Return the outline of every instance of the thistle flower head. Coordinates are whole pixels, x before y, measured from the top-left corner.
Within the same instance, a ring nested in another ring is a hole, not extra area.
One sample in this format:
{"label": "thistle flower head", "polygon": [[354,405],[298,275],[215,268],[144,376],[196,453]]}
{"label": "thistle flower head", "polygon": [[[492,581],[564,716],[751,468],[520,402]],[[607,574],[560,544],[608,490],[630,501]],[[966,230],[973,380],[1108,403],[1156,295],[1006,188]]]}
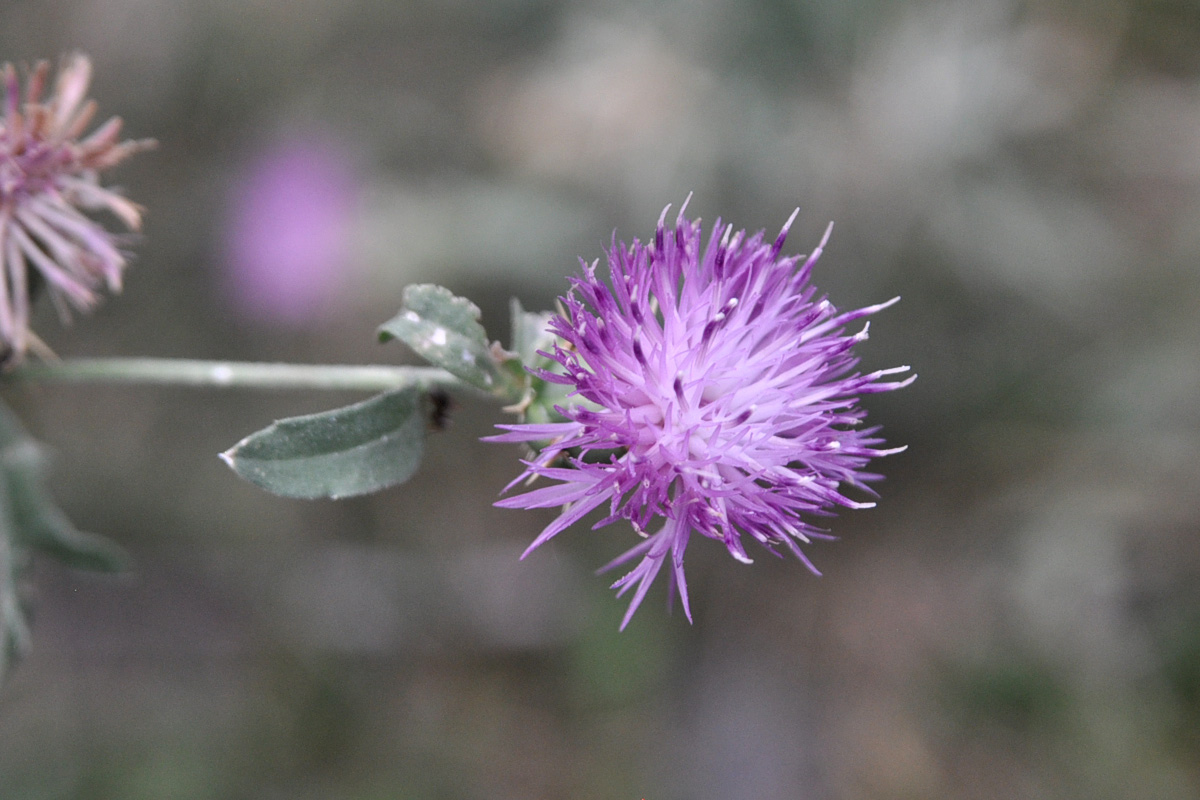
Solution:
{"label": "thistle flower head", "polygon": [[72,308],[87,310],[98,302],[100,289],[119,290],[126,261],[113,235],[83,213],[108,210],[133,232],[140,228],[141,208],[112,190],[101,187],[97,176],[133,153],[154,146],[152,140],[120,141],[121,119],[113,117],[84,137],[97,109],[94,101],[84,99],[92,76],[89,58],[76,53],[64,61],[50,96],[43,98],[49,75],[49,63],[40,61],[29,73],[23,90],[15,67],[6,63],[0,70],[5,96],[0,128],[0,346],[5,361],[20,361],[29,343],[29,312],[31,293],[44,284],[64,321]]}
{"label": "thistle flower head", "polygon": [[882,449],[875,428],[864,428],[859,395],[902,388],[914,379],[888,380],[908,367],[858,373],[852,347],[867,337],[866,327],[847,333],[845,327],[899,300],[841,313],[809,283],[810,273],[828,238],[808,257],[780,256],[794,213],[774,242],[717,223],[704,244],[699,220],[687,220],[682,208],[671,230],[664,211],[651,244],[614,242],[608,253],[610,284],[597,276],[597,264],[585,265],[549,326],[561,342],[545,355],[558,365],[537,375],[572,389],[569,403],[556,407],[565,422],[509,425],[491,441],[548,442],[517,479],[543,477],[554,483],[498,502],[503,508],[563,507],[561,514],[532,542],[526,554],[604,503],[609,513],[595,528],[625,518],[644,539],[600,571],[636,560],[636,565],[613,585],[619,595],[634,591],[622,628],[628,623],[660,570],[669,561],[668,580],[691,621],[683,564],[685,549],[693,533],[722,542],[735,560],[750,563],[744,540],[751,539],[774,554],[789,550],[816,573],[800,545],[831,537],[805,518],[830,515],[834,509],[873,506],[846,496],[847,487],[873,495],[866,483],[879,477],[863,470],[870,460],[905,448]]}

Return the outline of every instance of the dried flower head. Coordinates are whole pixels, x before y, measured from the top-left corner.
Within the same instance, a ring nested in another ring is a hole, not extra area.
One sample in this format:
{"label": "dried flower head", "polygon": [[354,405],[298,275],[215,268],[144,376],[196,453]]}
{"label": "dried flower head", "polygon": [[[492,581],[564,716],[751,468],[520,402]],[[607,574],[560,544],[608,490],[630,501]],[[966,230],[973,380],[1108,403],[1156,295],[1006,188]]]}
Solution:
{"label": "dried flower head", "polygon": [[[775,555],[784,546],[816,572],[799,545],[831,537],[804,519],[802,515],[829,516],[836,507],[863,508],[873,505],[846,497],[846,486],[873,494],[865,484],[881,476],[862,471],[870,460],[905,448],[881,449],[875,428],[863,428],[858,396],[900,388],[914,380],[885,381],[908,367],[858,373],[852,347],[867,337],[867,329],[845,334],[842,328],[899,300],[841,313],[809,284],[810,273],[830,233],[808,259],[779,256],[794,214],[772,244],[718,222],[702,250],[700,222],[686,220],[681,209],[673,231],[665,227],[665,209],[652,244],[614,242],[608,254],[611,286],[596,276],[596,264],[585,265],[549,326],[561,342],[548,356],[562,369],[536,372],[544,380],[569,385],[574,403],[555,407],[566,422],[507,425],[492,441],[548,442],[518,480],[542,476],[556,483],[496,503],[509,508],[565,507],[529,546],[527,554],[606,501],[610,512],[595,528],[625,518],[644,539],[600,571],[640,558],[636,566],[614,584],[619,594],[635,589],[621,628],[627,624],[665,562],[669,559],[668,581],[692,620],[682,562],[692,532],[723,542],[733,558],[749,564],[742,537],[754,539]],[[657,517],[664,521],[658,531],[647,531]]]}
{"label": "dried flower head", "polygon": [[121,120],[115,116],[81,139],[96,111],[95,101],[85,99],[92,72],[88,57],[74,53],[62,64],[51,96],[43,99],[49,73],[48,62],[39,62],[29,73],[23,95],[17,71],[10,63],[2,66],[5,97],[3,118],[0,122],[0,264],[0,345],[3,359],[13,364],[23,357],[32,334],[28,331],[31,296],[43,283],[65,322],[71,309],[88,310],[98,302],[100,288],[119,291],[126,260],[113,235],[83,213],[106,210],[116,215],[131,232],[140,229],[141,208],[114,191],[100,186],[97,175],[136,152],[154,146],[152,140],[120,141]]}

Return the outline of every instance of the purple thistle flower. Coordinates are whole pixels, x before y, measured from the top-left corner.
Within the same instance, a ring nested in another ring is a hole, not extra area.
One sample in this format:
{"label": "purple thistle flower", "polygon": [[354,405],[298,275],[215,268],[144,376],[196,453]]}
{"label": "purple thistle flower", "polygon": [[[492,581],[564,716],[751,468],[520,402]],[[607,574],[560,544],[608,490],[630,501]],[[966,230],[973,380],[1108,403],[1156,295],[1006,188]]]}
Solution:
{"label": "purple thistle flower", "polygon": [[50,97],[42,99],[49,72],[48,62],[38,62],[28,76],[23,99],[17,72],[10,63],[0,67],[6,95],[0,129],[0,345],[5,350],[2,361],[20,362],[32,335],[28,329],[31,295],[42,282],[65,322],[71,309],[88,310],[98,302],[100,288],[118,292],[126,259],[117,246],[116,238],[82,212],[108,210],[134,232],[140,228],[141,208],[115,192],[99,185],[98,174],[136,152],[154,146],[153,140],[119,141],[121,119],[112,118],[81,139],[96,111],[95,101],[85,99],[92,72],[88,57],[76,53],[65,60]]}
{"label": "purple thistle flower", "polygon": [[[832,537],[803,519],[802,515],[830,516],[836,507],[865,508],[875,504],[848,499],[845,486],[875,494],[864,484],[881,476],[862,471],[871,458],[899,452],[905,448],[881,449],[875,428],[859,427],[865,415],[857,396],[902,388],[915,380],[885,381],[909,367],[857,373],[853,345],[867,338],[866,324],[858,333],[845,334],[842,328],[899,300],[841,313],[807,282],[833,226],[809,258],[779,256],[794,214],[772,244],[718,222],[702,249],[700,221],[685,220],[683,203],[673,231],[665,227],[665,208],[652,244],[612,244],[608,254],[611,287],[598,278],[595,263],[584,266],[549,328],[561,340],[547,356],[559,367],[533,371],[540,379],[569,386],[575,403],[554,407],[567,420],[561,423],[500,425],[509,432],[489,438],[501,442],[549,442],[515,482],[542,476],[556,483],[496,503],[507,508],[563,507],[562,513],[529,545],[526,555],[606,501],[610,512],[595,528],[626,518],[644,539],[600,571],[640,559],[612,588],[634,594],[621,626],[626,626],[666,561],[671,594],[677,591],[688,619],[692,620],[683,568],[684,553],[692,532],[723,542],[735,560],[750,563],[742,537],[754,539],[775,556],[783,545],[819,575],[799,545]],[[646,530],[660,516],[664,524],[655,532]]]}

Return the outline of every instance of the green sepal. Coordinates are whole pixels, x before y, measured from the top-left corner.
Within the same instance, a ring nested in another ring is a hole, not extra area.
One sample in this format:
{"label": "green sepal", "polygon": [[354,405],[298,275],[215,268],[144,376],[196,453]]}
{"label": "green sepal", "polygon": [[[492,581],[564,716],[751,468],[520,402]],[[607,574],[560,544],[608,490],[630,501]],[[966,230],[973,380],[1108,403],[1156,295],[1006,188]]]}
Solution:
{"label": "green sepal", "polygon": [[342,498],[370,493],[405,482],[414,474],[422,458],[426,423],[422,412],[423,391],[412,387],[376,396],[365,401],[334,410],[280,420],[239,442],[220,456],[239,476],[274,494],[295,498]]}
{"label": "green sepal", "polygon": [[539,355],[538,351],[551,352],[558,338],[549,329],[549,323],[556,315],[552,312],[528,312],[524,310],[519,300],[513,297],[510,301],[510,311],[512,326],[511,350],[516,354],[522,364],[534,366],[545,366],[552,361]]}
{"label": "green sepal", "polygon": [[515,298],[511,302],[513,358],[504,365],[517,370],[522,374],[523,401],[516,407],[523,422],[532,423],[562,422],[565,418],[555,410],[555,406],[565,406],[582,402],[577,398],[570,398],[571,386],[547,381],[525,369],[526,364],[533,369],[562,374],[563,368],[559,362],[541,353],[552,353],[561,340],[549,329],[549,323],[557,315],[552,312],[526,312]]}
{"label": "green sepal", "polygon": [[518,298],[511,298],[510,303],[510,313],[512,329],[509,351],[502,351],[501,369],[505,372],[507,381],[517,389],[518,406],[523,408],[533,396],[533,384],[541,381],[531,375],[525,367],[545,368],[552,362],[537,354],[538,350],[550,351],[553,347],[556,338],[545,327],[554,314],[548,313],[525,312]]}

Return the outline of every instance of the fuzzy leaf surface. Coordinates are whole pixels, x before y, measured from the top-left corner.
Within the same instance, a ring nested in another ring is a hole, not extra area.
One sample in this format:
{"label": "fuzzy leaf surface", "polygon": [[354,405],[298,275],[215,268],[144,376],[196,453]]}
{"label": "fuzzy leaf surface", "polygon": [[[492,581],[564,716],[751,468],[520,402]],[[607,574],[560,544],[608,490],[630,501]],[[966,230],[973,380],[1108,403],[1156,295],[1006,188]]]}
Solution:
{"label": "fuzzy leaf surface", "polygon": [[3,493],[4,514],[18,552],[28,548],[50,555],[70,567],[85,570],[107,572],[121,572],[129,568],[129,558],[123,550],[107,538],[78,530],[66,515],[55,503],[44,486],[46,462],[41,446],[27,434],[14,415],[5,408],[0,407],[0,468],[3,474]]}
{"label": "fuzzy leaf surface", "polygon": [[338,409],[280,420],[241,441],[221,456],[229,466],[243,478],[274,494],[295,498],[342,498],[374,492],[406,481],[415,473],[423,454],[425,426],[420,389],[406,388]]}
{"label": "fuzzy leaf surface", "polygon": [[12,516],[7,487],[0,484],[0,680],[4,677],[15,662],[19,660],[28,651],[31,637],[25,606],[22,600],[22,588],[28,563],[28,552],[18,543],[19,533]]}
{"label": "fuzzy leaf surface", "polygon": [[405,287],[402,310],[392,319],[379,327],[380,340],[400,339],[424,359],[485,392],[494,393],[500,388],[501,377],[490,348],[484,327],[480,324],[481,313],[476,305],[440,286],[424,284]]}
{"label": "fuzzy leaf surface", "polygon": [[24,429],[15,415],[0,403],[0,678],[28,650],[31,638],[25,600],[28,592],[28,571],[33,551],[41,551],[74,568],[111,572],[124,570],[129,563],[124,551],[103,537],[78,531],[55,504],[43,484],[46,462],[42,448]]}

